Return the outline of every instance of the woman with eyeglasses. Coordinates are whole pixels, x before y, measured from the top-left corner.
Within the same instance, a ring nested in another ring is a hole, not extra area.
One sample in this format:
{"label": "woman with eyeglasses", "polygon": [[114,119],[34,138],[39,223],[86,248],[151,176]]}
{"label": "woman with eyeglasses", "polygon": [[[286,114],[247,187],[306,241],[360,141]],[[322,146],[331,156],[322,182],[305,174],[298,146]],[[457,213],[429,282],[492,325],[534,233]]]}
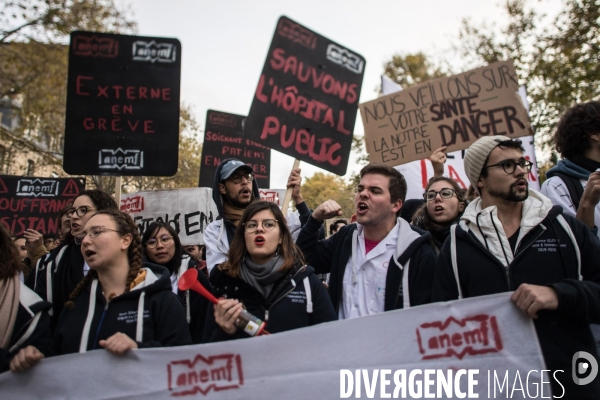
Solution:
{"label": "woman with eyeglasses", "polygon": [[301,251],[294,243],[279,207],[272,202],[256,201],[248,206],[242,215],[228,254],[228,260],[210,273],[215,296],[221,300],[214,307],[214,313],[208,312],[204,340],[210,342],[249,337],[246,333],[239,330],[236,323],[243,308],[267,324],[264,329],[271,333],[281,332],[335,320],[337,317],[325,288],[310,266],[305,265]]}
{"label": "woman with eyeglasses", "polygon": [[89,268],[82,255],[80,243],[73,238],[78,236],[89,219],[97,212],[107,210],[118,210],[117,204],[112,196],[102,190],[84,190],[75,197],[72,206],[66,212],[70,225],[70,234],[64,236],[63,244],[53,250],[44,260],[44,265],[39,267],[36,280],[35,291],[44,299],[52,303],[51,316],[51,324],[53,331],[56,326],[59,317],[65,303],[76,286],[88,272]]}
{"label": "woman with eyeglasses", "polygon": [[81,252],[90,270],[71,293],[59,320],[54,339],[54,351],[58,354],[79,353],[103,348],[116,355],[122,355],[132,349],[141,348],[174,346],[192,344],[185,320],[185,312],[176,296],[172,293],[169,273],[162,267],[142,262],[141,241],[137,227],[129,215],[117,210],[104,210],[95,212],[78,231],[76,238],[81,245]]}
{"label": "woman with eyeglasses", "polygon": [[425,202],[415,213],[411,224],[428,232],[432,235],[431,246],[437,256],[450,232],[450,226],[457,221],[458,221],[466,206],[466,202],[464,198],[463,191],[455,180],[445,177],[435,177],[430,180],[423,195]]}
{"label": "woman with eyeglasses", "polygon": [[[152,222],[142,235],[142,244],[143,254],[147,261],[164,267],[169,271],[173,294],[177,294],[186,311],[186,318],[193,343],[200,343],[204,332],[204,323],[208,306],[208,300],[194,291],[179,291],[178,286],[179,278],[189,269],[198,267],[198,262],[189,255],[183,248],[177,233],[170,225],[158,222]],[[198,279],[201,284],[210,290],[210,284],[206,273],[198,270]]]}

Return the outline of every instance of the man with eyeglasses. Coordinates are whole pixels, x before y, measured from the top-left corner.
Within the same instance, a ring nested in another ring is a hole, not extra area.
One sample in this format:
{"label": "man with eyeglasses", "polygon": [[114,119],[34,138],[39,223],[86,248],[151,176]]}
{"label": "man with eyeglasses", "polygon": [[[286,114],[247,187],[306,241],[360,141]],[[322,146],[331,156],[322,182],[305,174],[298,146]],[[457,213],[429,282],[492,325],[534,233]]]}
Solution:
{"label": "man with eyeglasses", "polygon": [[486,136],[473,143],[467,152],[464,160],[465,170],[472,186],[478,190],[480,197],[469,204],[457,225],[452,226],[449,240],[445,242],[438,259],[432,295],[434,301],[445,301],[510,291],[514,291],[511,300],[527,316],[533,319],[547,367],[554,378],[549,379],[555,397],[586,399],[597,399],[600,392],[600,378],[586,386],[575,385],[572,376],[572,356],[579,351],[585,351],[598,358],[589,323],[600,321],[600,244],[587,227],[570,215],[566,215],[545,196],[528,188],[527,176],[532,164],[524,158],[521,141],[502,136]]}
{"label": "man with eyeglasses", "polygon": [[[219,213],[218,219],[209,224],[204,233],[204,240],[206,248],[206,262],[209,272],[216,266],[226,261],[230,243],[233,239],[237,226],[246,207],[254,201],[260,199],[259,189],[254,178],[254,171],[252,167],[236,159],[226,159],[221,162],[217,168],[213,184],[213,198]],[[300,169],[295,169],[289,176],[287,187],[293,187],[292,198],[298,211],[286,213],[287,223],[293,238],[297,238],[300,228],[308,219],[310,215],[310,210],[304,201],[300,191],[301,180]]]}

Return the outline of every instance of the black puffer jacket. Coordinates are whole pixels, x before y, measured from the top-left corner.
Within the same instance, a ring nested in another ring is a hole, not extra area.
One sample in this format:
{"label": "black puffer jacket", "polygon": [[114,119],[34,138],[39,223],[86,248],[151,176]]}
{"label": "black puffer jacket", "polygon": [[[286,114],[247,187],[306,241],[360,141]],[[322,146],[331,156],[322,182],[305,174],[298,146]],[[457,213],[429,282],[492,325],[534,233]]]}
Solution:
{"label": "black puffer jacket", "polygon": [[[328,295],[324,286],[314,273],[314,269],[309,266],[304,267],[296,266],[276,283],[267,299],[250,285],[240,278],[233,278],[217,268],[212,271],[211,280],[216,298],[223,297],[240,300],[249,312],[260,319],[266,322],[266,330],[270,333],[276,333],[336,320],[336,315]],[[246,333],[239,331],[232,335],[227,334],[215,323],[213,307],[209,307],[205,328],[204,342],[211,342],[249,337]]]}

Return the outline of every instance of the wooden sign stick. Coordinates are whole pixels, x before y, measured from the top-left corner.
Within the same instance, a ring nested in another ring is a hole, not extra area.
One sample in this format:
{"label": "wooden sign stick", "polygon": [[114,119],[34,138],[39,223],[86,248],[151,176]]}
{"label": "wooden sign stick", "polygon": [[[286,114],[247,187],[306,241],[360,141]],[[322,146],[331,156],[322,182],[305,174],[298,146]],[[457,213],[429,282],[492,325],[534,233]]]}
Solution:
{"label": "wooden sign stick", "polygon": [[122,183],[122,176],[117,176],[115,180],[115,200],[120,209],[120,202],[122,191],[122,187],[121,189]]}
{"label": "wooden sign stick", "polygon": [[[286,191],[283,201],[281,210],[284,217],[286,217],[289,204],[292,195],[293,187],[289,187]],[[295,159],[292,169],[292,171],[297,168],[299,167],[300,161],[299,159]]]}

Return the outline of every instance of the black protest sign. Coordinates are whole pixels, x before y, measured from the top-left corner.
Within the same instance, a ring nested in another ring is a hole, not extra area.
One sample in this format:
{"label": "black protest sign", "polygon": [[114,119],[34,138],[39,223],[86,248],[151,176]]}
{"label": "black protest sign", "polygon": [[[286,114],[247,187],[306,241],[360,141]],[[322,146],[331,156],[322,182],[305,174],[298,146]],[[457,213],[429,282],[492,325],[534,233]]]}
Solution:
{"label": "black protest sign", "polygon": [[255,94],[245,128],[246,137],[268,147],[339,175],[344,175],[347,168],[365,65],[364,57],[304,27],[285,17],[280,17]]}
{"label": "black protest sign", "polygon": [[0,222],[4,224],[11,233],[16,236],[20,235],[27,229],[34,229],[46,236],[57,236],[60,230],[59,212],[85,188],[85,178],[43,178],[0,175]]}
{"label": "black protest sign", "polygon": [[244,137],[245,116],[210,110],[207,111],[205,134],[202,151],[199,183],[199,187],[212,187],[215,173],[218,165],[223,159],[234,158],[252,166],[258,187],[265,188],[270,188],[270,165],[271,153],[270,149],[254,141]]}
{"label": "black protest sign", "polygon": [[69,64],[63,169],[70,174],[148,176],[171,176],[176,173],[178,164],[181,45],[177,39],[105,34],[79,31],[72,33],[69,51]]}

